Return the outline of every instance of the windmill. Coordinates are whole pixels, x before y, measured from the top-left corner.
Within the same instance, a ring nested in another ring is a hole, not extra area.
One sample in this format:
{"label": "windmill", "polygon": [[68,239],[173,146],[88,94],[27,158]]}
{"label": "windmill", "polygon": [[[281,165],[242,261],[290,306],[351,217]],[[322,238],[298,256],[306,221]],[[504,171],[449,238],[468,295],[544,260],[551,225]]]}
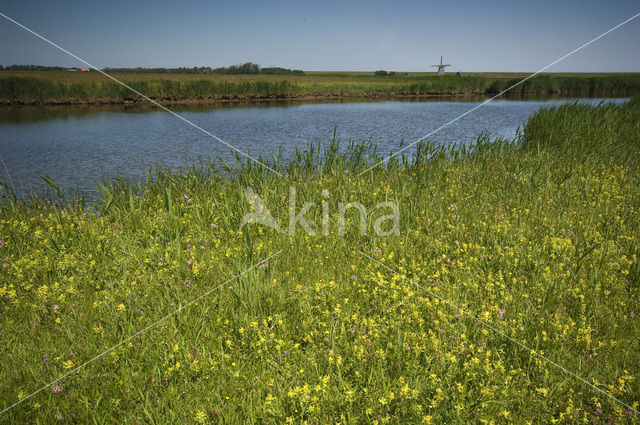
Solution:
{"label": "windmill", "polygon": [[436,67],[438,68],[437,75],[444,75],[445,73],[445,67],[450,66],[452,65],[448,64],[443,64],[443,58],[441,55],[441,60],[440,64],[432,65],[432,67]]}

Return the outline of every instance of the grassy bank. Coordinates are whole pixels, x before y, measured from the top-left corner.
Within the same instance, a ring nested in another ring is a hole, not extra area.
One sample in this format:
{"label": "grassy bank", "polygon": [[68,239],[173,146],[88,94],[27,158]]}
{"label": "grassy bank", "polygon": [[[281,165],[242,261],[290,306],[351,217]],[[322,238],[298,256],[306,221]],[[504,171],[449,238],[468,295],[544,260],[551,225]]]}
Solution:
{"label": "grassy bank", "polygon": [[[304,75],[234,75],[144,74],[135,73],[117,74],[113,77],[125,82],[136,90],[154,99],[162,101],[192,101],[210,102],[226,100],[267,99],[293,99],[307,97],[337,97],[487,95],[496,94],[520,81],[525,75],[513,74],[484,74],[469,76],[446,75],[441,77],[430,74],[413,73],[391,77],[375,76],[370,73],[308,73]],[[133,102],[140,99],[133,92],[96,72],[66,72],[0,71],[0,103],[70,103],[79,102],[112,103]],[[607,95],[612,96],[629,96],[640,92],[640,74],[573,75],[549,74],[534,77],[509,92],[513,95],[554,93],[579,96]]]}
{"label": "grassy bank", "polygon": [[[379,157],[367,143],[301,152],[293,162],[272,164],[284,177],[245,164],[230,177],[207,164],[179,173],[158,172],[147,182],[136,186],[124,181],[102,188],[102,204],[85,210],[72,201],[55,206],[44,200],[4,203],[0,212],[0,360],[1,408],[26,400],[0,416],[2,423],[329,423],[635,423],[640,418],[632,411],[563,372],[359,254],[358,249],[571,371],[634,408],[640,408],[640,231],[637,220],[640,209],[640,98],[622,106],[564,106],[538,112],[528,122],[518,142],[480,138],[475,149],[440,148],[431,142],[421,145],[415,158],[400,158],[362,176],[356,175]],[[316,232],[312,237],[299,226],[293,237],[253,223],[238,231],[244,213],[250,211],[243,190],[251,186],[286,230],[292,186],[296,188],[296,214],[305,200],[316,203],[304,216]],[[262,259],[281,251],[264,265],[253,269],[30,398],[32,392],[218,286]],[[382,237],[372,231],[375,221],[390,211],[372,208],[380,201],[395,201],[400,211],[399,234]],[[359,234],[357,210],[348,210],[345,234],[340,236],[337,225],[338,202],[359,201],[369,209],[366,235]],[[330,220],[326,235],[321,229],[322,202],[327,202]]]}

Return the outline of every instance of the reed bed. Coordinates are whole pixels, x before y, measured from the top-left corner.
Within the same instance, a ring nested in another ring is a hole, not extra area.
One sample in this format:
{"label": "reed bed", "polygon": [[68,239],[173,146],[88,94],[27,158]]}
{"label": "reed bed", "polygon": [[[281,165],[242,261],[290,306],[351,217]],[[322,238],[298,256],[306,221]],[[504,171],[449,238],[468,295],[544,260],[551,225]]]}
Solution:
{"label": "reed bed", "polygon": [[[250,98],[296,98],[308,96],[342,96],[347,97],[393,95],[407,96],[450,95],[489,95],[496,94],[517,83],[521,78],[506,74],[502,76],[454,76],[414,75],[387,77],[357,74],[317,74],[297,76],[271,75],[178,75],[168,74],[160,77],[156,74],[114,74],[117,78],[149,97],[160,101],[245,99]],[[17,72],[5,71],[0,73],[0,101],[4,103],[63,102],[120,102],[140,100],[138,96],[123,86],[96,73],[58,72]],[[640,93],[640,74],[591,76],[543,75],[532,78],[510,91],[511,95],[556,93],[565,95],[588,96],[604,95],[629,96]]]}

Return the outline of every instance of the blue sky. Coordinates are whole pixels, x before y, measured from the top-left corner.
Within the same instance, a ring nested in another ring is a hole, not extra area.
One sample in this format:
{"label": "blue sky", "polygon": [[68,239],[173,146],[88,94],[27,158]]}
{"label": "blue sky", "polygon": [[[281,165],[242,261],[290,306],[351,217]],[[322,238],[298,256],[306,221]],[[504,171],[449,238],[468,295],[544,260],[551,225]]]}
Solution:
{"label": "blue sky", "polygon": [[[428,66],[438,62],[441,53],[453,71],[535,71],[640,11],[640,2],[636,1],[465,1],[333,1],[196,1],[189,2],[147,1],[23,1],[0,5],[0,11],[97,66],[130,67],[224,66],[249,61],[265,66],[280,66],[310,70],[362,70],[389,69],[399,71],[434,70]],[[548,70],[552,72],[640,72],[640,17]],[[77,66],[81,64],[0,16],[0,64],[31,64]]]}

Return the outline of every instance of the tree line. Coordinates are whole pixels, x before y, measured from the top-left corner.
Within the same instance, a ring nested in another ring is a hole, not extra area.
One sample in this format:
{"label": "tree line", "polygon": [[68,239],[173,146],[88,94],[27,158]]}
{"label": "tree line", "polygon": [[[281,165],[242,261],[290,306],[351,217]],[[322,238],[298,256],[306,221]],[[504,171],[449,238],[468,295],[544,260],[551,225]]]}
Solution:
{"label": "tree line", "polygon": [[[249,62],[246,63],[217,68],[207,67],[188,67],[166,68],[159,67],[155,68],[137,67],[128,68],[124,67],[119,68],[111,67],[102,68],[104,72],[149,73],[186,74],[257,74],[280,75],[302,75],[305,73],[301,70],[284,68],[282,67],[267,67],[263,68],[257,64]],[[0,65],[0,70],[19,71],[58,71],[75,70],[80,69],[73,67],[48,66],[36,65],[14,65],[4,66]]]}

